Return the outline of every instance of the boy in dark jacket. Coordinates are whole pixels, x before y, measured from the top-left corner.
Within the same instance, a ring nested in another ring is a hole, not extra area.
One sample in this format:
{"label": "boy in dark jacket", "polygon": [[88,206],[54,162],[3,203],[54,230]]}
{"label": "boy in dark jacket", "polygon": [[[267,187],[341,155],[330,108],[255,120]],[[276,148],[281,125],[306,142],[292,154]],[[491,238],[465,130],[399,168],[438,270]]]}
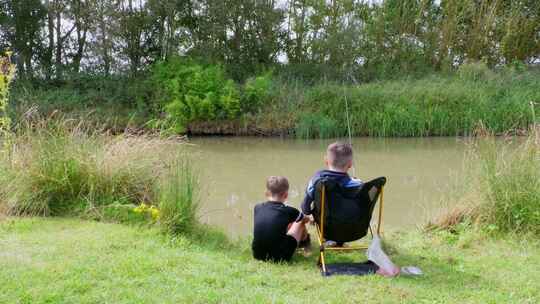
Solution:
{"label": "boy in dark jacket", "polygon": [[[307,187],[304,199],[301,206],[302,212],[306,215],[311,215],[313,210],[312,204],[315,197],[315,184],[321,179],[326,178],[334,180],[346,188],[362,187],[363,184],[361,180],[350,177],[348,173],[353,164],[353,151],[350,144],[341,142],[334,142],[328,146],[325,158],[325,162],[327,169],[317,171],[310,180]],[[336,246],[335,242],[328,240],[326,246]]]}
{"label": "boy in dark jacket", "polygon": [[289,183],[285,177],[276,176],[272,176],[268,178],[266,185],[267,190],[266,194],[268,201],[256,205],[254,211],[254,238],[252,244],[252,249],[254,258],[260,260],[283,261],[290,261],[294,253],[300,242],[307,242],[308,236],[305,225],[308,220],[300,211],[293,207],[285,205],[288,195]]}

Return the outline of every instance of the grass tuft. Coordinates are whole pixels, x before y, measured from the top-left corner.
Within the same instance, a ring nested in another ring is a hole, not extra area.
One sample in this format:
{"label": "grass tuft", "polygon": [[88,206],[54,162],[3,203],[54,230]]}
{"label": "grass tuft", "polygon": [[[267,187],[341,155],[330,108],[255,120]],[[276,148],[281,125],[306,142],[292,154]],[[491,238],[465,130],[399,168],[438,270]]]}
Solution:
{"label": "grass tuft", "polygon": [[[0,159],[0,181],[4,185],[0,190],[0,211],[7,215],[24,216],[48,216],[73,215],[96,219],[135,222],[147,216],[129,211],[138,206],[162,206],[166,209],[161,214],[169,227],[176,218],[177,229],[169,229],[173,233],[195,224],[196,203],[192,201],[197,185],[187,162],[181,142],[147,136],[131,136],[127,135],[113,136],[86,128],[84,122],[59,118],[47,119],[30,117],[24,124],[17,125],[13,134],[7,138],[5,148]],[[173,213],[179,213],[178,219]],[[176,203],[176,209],[171,207]]]}
{"label": "grass tuft", "polygon": [[171,164],[172,168],[164,177],[162,182],[159,187],[159,194],[160,224],[164,231],[173,234],[183,233],[187,232],[196,225],[196,215],[198,208],[198,195],[197,197],[198,182],[189,163],[184,160],[177,160]]}
{"label": "grass tuft", "polygon": [[[473,224],[490,232],[507,233],[522,233],[540,235],[540,138],[538,130],[531,130],[527,138],[513,138],[504,142],[500,138],[489,135],[478,138],[473,148],[472,158],[468,162],[480,164],[478,181],[458,203],[426,226],[427,230],[439,229],[453,231],[463,224]],[[486,132],[477,132],[477,136]]]}
{"label": "grass tuft", "polygon": [[516,147],[499,145],[490,140],[481,148],[480,153],[482,168],[482,186],[485,204],[482,213],[485,217],[485,221],[494,229],[505,232],[529,232],[537,235],[540,234],[540,146],[538,137],[535,133]]}

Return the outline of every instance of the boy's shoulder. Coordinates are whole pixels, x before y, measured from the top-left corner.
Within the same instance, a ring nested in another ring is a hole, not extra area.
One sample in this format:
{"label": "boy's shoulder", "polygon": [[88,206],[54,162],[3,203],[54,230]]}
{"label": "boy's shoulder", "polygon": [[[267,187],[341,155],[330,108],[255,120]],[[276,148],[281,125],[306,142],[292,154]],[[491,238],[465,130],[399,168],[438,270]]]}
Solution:
{"label": "boy's shoulder", "polygon": [[267,201],[263,201],[265,202],[260,202],[255,204],[254,209],[257,210],[263,208],[264,208],[264,207],[267,203]]}
{"label": "boy's shoulder", "polygon": [[352,178],[346,173],[333,171],[327,169],[323,169],[317,171],[313,176],[310,181],[308,188],[313,187],[315,183],[324,178],[327,178],[338,182],[345,187],[350,188],[355,187],[359,187],[363,185],[363,183],[360,179]]}
{"label": "boy's shoulder", "polygon": [[266,209],[285,210],[298,210],[298,209],[285,203],[280,202],[268,201],[257,203],[254,208],[255,210]]}
{"label": "boy's shoulder", "polygon": [[332,171],[327,169],[323,169],[316,171],[313,175],[310,181],[313,183],[319,180],[324,178],[337,179],[342,179],[348,177],[348,174],[339,172]]}
{"label": "boy's shoulder", "polygon": [[256,204],[254,208],[256,209],[265,208],[280,208],[284,206],[286,206],[286,204],[280,202],[276,202],[267,200]]}

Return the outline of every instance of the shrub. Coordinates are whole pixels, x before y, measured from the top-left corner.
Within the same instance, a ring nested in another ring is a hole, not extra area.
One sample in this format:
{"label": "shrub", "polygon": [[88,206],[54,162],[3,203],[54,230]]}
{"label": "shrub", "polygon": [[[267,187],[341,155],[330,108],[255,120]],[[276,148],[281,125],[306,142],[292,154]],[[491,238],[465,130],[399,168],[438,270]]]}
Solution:
{"label": "shrub", "polygon": [[195,121],[209,121],[239,118],[241,108],[239,93],[234,82],[226,78],[223,69],[219,66],[203,66],[186,59],[174,58],[168,61],[159,63],[154,66],[152,78],[157,87],[163,87],[160,97],[166,113],[168,125],[176,132],[184,132],[188,123]]}
{"label": "shrub", "polygon": [[146,212],[142,212],[136,211],[138,207],[132,204],[113,203],[104,207],[102,215],[105,220],[123,223],[128,224],[145,224],[150,223],[154,221],[151,216]]}
{"label": "shrub", "polygon": [[273,81],[272,80],[272,74],[269,72],[262,75],[254,77],[248,79],[244,85],[243,90],[241,101],[242,105],[242,109],[244,113],[250,112],[252,113],[258,111],[271,97]]}

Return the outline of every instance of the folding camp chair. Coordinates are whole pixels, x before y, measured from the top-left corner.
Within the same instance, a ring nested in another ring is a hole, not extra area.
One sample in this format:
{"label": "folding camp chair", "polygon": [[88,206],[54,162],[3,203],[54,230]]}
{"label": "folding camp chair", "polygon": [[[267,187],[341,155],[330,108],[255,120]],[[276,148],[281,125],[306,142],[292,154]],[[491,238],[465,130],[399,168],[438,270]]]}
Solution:
{"label": "folding camp chair", "polygon": [[[318,239],[320,246],[319,265],[323,275],[328,275],[328,268],[324,258],[327,251],[340,252],[359,250],[366,249],[368,245],[352,245],[344,247],[341,244],[358,240],[366,236],[369,230],[373,233],[370,225],[373,211],[377,201],[380,197],[378,212],[377,227],[377,235],[381,232],[383,201],[383,191],[386,181],[386,177],[379,177],[364,184],[359,188],[345,188],[337,182],[329,179],[322,179],[315,184],[315,196],[313,213],[317,229]],[[334,241],[339,245],[330,247],[325,245],[326,240]]]}

